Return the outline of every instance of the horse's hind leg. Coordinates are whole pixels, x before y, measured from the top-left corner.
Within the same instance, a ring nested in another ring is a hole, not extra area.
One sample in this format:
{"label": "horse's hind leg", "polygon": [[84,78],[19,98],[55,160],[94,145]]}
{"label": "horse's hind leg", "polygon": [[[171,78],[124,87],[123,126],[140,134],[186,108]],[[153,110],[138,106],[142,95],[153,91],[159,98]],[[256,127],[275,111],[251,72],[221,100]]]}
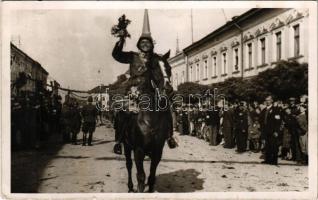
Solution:
{"label": "horse's hind leg", "polygon": [[136,168],[137,168],[137,174],[138,188],[138,192],[143,192],[145,187],[145,175],[143,163],[145,155],[143,151],[139,149],[134,152]]}
{"label": "horse's hind leg", "polygon": [[132,164],[133,166],[131,155],[131,150],[132,152],[131,148],[130,148],[126,145],[124,145],[124,148],[126,160],[126,166],[128,173],[128,185],[129,191],[127,192],[133,192],[133,185],[131,173],[132,171]]}
{"label": "horse's hind leg", "polygon": [[161,159],[162,155],[162,150],[160,151],[152,154],[151,160],[150,171],[150,173],[148,179],[148,184],[149,188],[148,192],[154,192],[154,188],[156,176],[156,170],[159,163]]}

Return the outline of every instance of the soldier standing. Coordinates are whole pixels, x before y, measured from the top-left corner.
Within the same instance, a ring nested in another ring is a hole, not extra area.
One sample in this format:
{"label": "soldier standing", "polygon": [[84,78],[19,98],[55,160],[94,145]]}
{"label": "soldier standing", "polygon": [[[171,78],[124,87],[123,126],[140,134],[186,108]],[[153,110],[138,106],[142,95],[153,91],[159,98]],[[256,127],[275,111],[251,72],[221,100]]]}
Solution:
{"label": "soldier standing", "polygon": [[73,117],[71,123],[72,140],[72,144],[75,145],[77,144],[77,135],[80,131],[81,125],[81,118],[79,110],[79,106],[77,101],[75,101],[73,105],[72,103],[71,112]]}
{"label": "soldier standing", "polygon": [[[89,96],[87,101],[89,102],[83,107],[82,112],[83,124],[82,128],[83,134],[83,146],[86,146],[86,142],[89,146],[92,146],[92,140],[93,134],[95,130],[96,126],[97,115],[97,111],[96,107],[92,104],[93,98],[90,96]],[[87,133],[89,133],[88,140],[87,142]]]}

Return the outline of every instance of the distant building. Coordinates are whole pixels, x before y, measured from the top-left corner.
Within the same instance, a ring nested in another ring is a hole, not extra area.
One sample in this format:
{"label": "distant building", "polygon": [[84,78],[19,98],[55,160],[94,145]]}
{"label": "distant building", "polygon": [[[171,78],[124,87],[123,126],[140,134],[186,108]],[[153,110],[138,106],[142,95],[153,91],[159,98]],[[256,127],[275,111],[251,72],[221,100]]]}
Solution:
{"label": "distant building", "polygon": [[295,9],[267,8],[259,9],[255,8],[248,11],[239,16],[235,17],[230,21],[198,41],[183,49],[183,53],[170,58],[168,61],[172,67],[172,79],[174,88],[185,81],[199,83],[204,85],[221,82],[232,77],[248,77],[255,76],[260,72],[273,67],[280,60],[296,60],[300,62],[308,62],[308,16],[309,14],[307,9]]}
{"label": "distant building", "polygon": [[[21,90],[19,91],[24,91],[33,93],[36,92],[37,88],[38,87],[36,82],[40,83],[44,88],[46,88],[47,78],[49,73],[41,66],[41,64],[36,61],[29,56],[24,52],[11,43],[11,59],[10,63],[11,75],[11,83],[15,82],[19,76],[20,72],[23,72],[29,76],[32,80],[28,79],[25,85],[19,89]],[[14,90],[12,92],[13,96],[18,91]]]}
{"label": "distant building", "polygon": [[105,108],[110,105],[109,104],[110,97],[109,96],[108,86],[102,85],[94,87],[92,90],[91,89],[89,93],[93,98],[93,104],[97,104],[98,103],[104,107],[102,108]]}
{"label": "distant building", "polygon": [[179,52],[176,56],[173,57],[168,60],[169,63],[172,67],[172,77],[171,79],[173,88],[176,90],[178,85],[185,82],[186,80],[186,64],[185,55],[183,52]]}

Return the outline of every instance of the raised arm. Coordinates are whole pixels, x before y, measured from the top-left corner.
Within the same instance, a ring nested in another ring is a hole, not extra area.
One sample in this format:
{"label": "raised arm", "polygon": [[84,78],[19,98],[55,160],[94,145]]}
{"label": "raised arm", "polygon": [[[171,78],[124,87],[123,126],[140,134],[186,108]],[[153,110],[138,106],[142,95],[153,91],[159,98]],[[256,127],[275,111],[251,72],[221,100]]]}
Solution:
{"label": "raised arm", "polygon": [[123,63],[127,64],[132,62],[133,57],[133,53],[131,52],[123,52],[122,49],[123,51],[123,46],[125,41],[126,40],[122,39],[116,43],[112,53],[113,58],[117,61],[121,63]]}

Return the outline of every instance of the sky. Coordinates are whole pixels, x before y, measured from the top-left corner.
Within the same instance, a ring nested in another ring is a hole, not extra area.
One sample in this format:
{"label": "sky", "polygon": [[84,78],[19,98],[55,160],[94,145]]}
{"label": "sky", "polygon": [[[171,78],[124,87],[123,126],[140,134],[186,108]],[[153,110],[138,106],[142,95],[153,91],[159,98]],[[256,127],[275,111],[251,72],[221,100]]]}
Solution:
{"label": "sky", "polygon": [[[127,30],[133,36],[127,39],[124,50],[129,51],[137,51],[136,44],[141,34],[143,20],[144,10],[138,9],[106,9],[88,10],[13,10],[10,17],[11,31],[11,41],[31,57],[38,61],[49,73],[51,77],[59,82],[62,87],[80,90],[88,90],[100,84],[106,85],[115,81],[119,75],[125,72],[130,66],[118,63],[112,58],[111,53],[115,43],[118,39],[112,36],[110,32],[113,25],[117,24],[119,17],[123,14],[132,21]],[[187,9],[148,9],[152,37],[156,41],[154,52],[163,54],[171,49],[171,56],[175,56],[176,42],[177,36],[179,39],[179,46],[181,50],[191,44],[191,10]],[[239,15],[247,11],[249,9],[224,9],[225,17],[221,9],[195,9],[192,11],[193,19],[193,25],[194,41],[198,40],[224,24],[234,16]]]}

